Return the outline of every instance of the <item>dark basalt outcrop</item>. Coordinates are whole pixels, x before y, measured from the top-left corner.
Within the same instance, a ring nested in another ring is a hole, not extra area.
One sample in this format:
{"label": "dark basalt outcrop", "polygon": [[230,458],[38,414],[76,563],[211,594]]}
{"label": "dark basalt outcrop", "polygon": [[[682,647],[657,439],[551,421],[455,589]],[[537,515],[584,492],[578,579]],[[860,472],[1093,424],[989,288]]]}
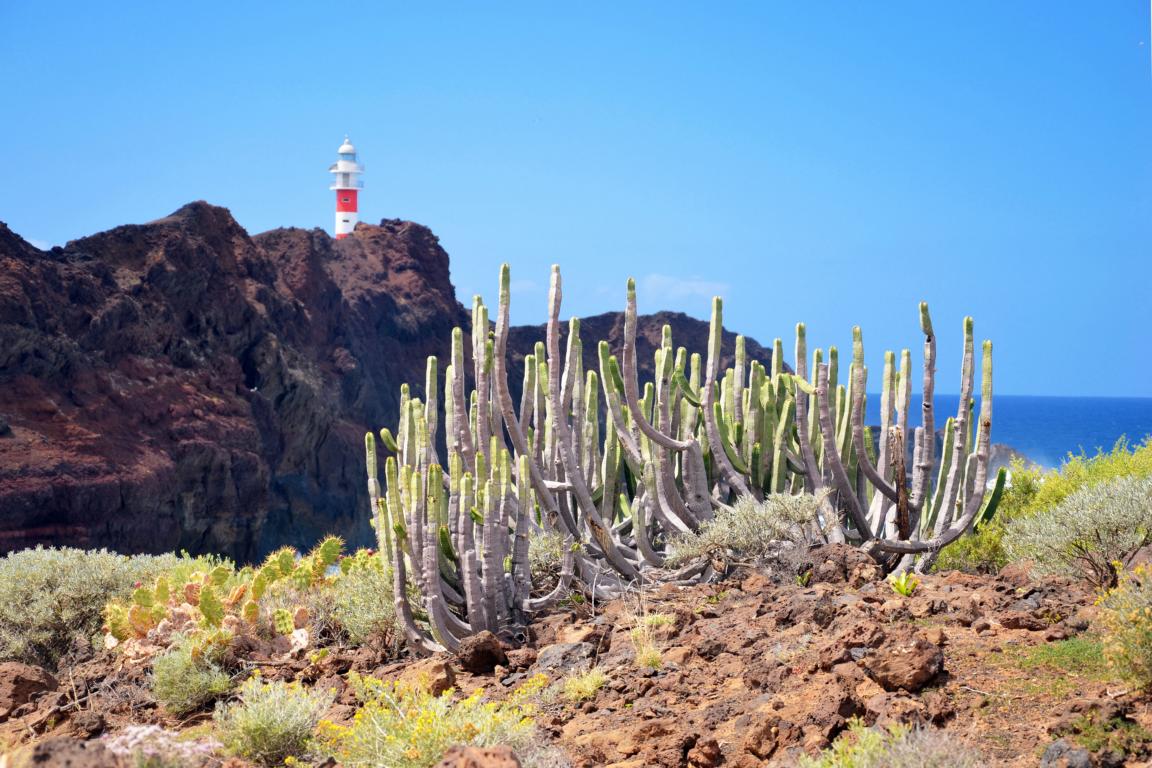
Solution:
{"label": "dark basalt outcrop", "polygon": [[[118,227],[42,253],[0,224],[0,552],[40,544],[114,548],[120,551],[212,551],[249,561],[282,544],[307,546],[329,531],[360,545],[370,542],[363,463],[363,430],[395,423],[400,383],[422,384],[427,354],[445,355],[452,327],[469,325],[450,280],[448,256],[429,228],[395,219],[358,227],[353,236],[337,242],[321,230],[279,229],[250,237],[225,209],[197,201],[154,223]],[[704,352],[708,325],[675,313],[640,319],[640,362],[649,367],[662,324],[672,323],[676,343]],[[618,350],[622,324],[619,313],[584,320],[587,365],[595,365],[595,341],[607,337]],[[542,335],[542,328],[516,328],[512,335],[513,385],[518,388],[522,357]],[[765,361],[767,352],[750,342],[749,353]]]}

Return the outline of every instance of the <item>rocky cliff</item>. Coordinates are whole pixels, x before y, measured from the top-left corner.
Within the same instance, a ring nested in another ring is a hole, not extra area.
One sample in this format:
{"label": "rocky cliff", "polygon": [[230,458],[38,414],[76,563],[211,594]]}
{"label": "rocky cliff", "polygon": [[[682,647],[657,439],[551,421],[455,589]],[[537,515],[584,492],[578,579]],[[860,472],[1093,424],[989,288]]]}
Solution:
{"label": "rocky cliff", "polygon": [[[0,224],[0,551],[43,544],[114,548],[121,551],[210,550],[248,561],[282,544],[306,546],[330,531],[359,544],[370,541],[362,457],[363,430],[395,422],[399,385],[422,382],[426,355],[444,355],[452,326],[469,324],[451,283],[448,255],[428,228],[402,220],[359,226],[353,236],[337,242],[320,230],[280,229],[250,237],[225,210],[199,201],[149,224],[119,227],[42,253]],[[708,327],[683,315],[665,314],[641,319],[640,360],[648,365],[663,322],[672,323],[677,343],[703,352]],[[617,313],[585,320],[585,341],[607,338],[618,348],[622,322]],[[519,361],[542,334],[542,328],[517,328],[513,334],[514,384],[519,385]],[[767,352],[750,343],[749,352],[765,360]]]}

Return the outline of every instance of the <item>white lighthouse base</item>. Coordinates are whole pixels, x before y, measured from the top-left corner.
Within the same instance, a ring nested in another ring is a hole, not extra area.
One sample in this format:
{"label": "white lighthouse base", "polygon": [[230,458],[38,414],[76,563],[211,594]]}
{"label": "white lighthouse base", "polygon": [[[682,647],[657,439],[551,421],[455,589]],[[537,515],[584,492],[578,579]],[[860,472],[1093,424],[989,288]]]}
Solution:
{"label": "white lighthouse base", "polygon": [[355,212],[337,212],[335,220],[335,234],[337,239],[345,237],[352,233],[358,221],[358,214]]}

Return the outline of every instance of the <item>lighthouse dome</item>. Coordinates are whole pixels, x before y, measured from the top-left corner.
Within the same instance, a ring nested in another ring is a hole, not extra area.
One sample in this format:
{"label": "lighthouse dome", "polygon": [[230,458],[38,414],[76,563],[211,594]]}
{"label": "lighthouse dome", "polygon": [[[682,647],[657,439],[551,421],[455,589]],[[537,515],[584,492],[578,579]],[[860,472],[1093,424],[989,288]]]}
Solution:
{"label": "lighthouse dome", "polygon": [[355,154],[356,151],[355,148],[347,137],[347,135],[338,150],[338,154]]}

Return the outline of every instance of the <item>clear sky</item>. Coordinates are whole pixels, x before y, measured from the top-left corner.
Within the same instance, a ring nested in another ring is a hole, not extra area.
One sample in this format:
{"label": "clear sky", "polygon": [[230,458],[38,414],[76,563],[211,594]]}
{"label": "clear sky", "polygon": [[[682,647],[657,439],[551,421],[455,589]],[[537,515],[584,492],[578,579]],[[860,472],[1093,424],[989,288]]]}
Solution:
{"label": "clear sky", "polygon": [[430,225],[452,256],[452,277],[465,303],[479,290],[492,302],[499,263],[513,265],[515,322],[542,321],[549,264],[563,265],[567,315],[621,309],[626,276],[638,277],[642,312],[668,307],[706,318],[711,294],[725,295],[727,325],[767,343],[806,320],[811,344],[849,346],[851,325],[861,324],[874,371],[885,347],[919,349],[917,301],[930,301],[940,338],[940,392],[956,392],[961,318],[971,313],[979,336],[995,340],[998,392],[1018,394],[1152,395],[1152,56],[1147,0],[1096,2],[489,3],[2,2],[0,15],[0,219],[31,241],[54,244],[124,223],[149,221],[197,198],[226,206],[251,233],[280,226],[333,227],[327,167],[347,132],[367,165],[361,220],[402,217]]}

